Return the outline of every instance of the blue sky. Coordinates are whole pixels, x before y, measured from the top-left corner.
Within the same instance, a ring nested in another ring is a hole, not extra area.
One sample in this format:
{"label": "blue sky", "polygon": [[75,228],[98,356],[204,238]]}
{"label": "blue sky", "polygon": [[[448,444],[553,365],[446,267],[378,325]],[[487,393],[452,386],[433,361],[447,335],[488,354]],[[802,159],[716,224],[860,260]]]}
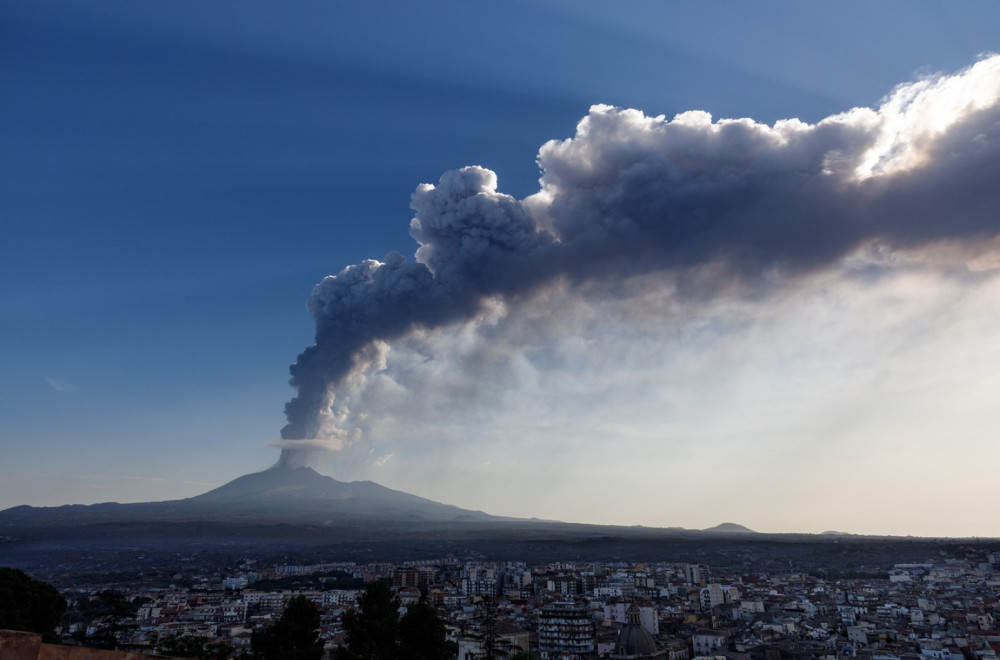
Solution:
{"label": "blue sky", "polygon": [[[750,117],[766,125],[790,116],[812,123],[854,107],[876,107],[896,86],[936,72],[957,72],[996,49],[1000,11],[994,3],[868,2],[706,2],[302,3],[280,10],[265,2],[13,2],[0,8],[0,192],[4,240],[0,242],[0,345],[4,346],[0,385],[0,506],[152,500],[192,495],[276,461],[291,362],[313,339],[313,322],[304,305],[317,281],[348,265],[396,251],[412,258],[410,197],[417,185],[469,164],[496,171],[500,190],[521,200],[539,190],[537,154],[547,140],[570,138],[593,103],[640,109],[649,117],[702,109],[717,117]],[[933,451],[934,438],[904,444],[918,395],[881,389],[886,405],[856,414],[865,422],[842,432],[818,420],[841,415],[818,402],[785,408],[779,417],[810,416],[808,426],[775,427],[770,443],[719,474],[738,488],[707,497],[702,511],[674,505],[692,494],[686,475],[740,446],[739,432],[765,407],[760,390],[783,393],[824,368],[804,369],[807,355],[849,379],[866,369],[842,353],[789,340],[788,361],[718,358],[715,407],[686,409],[728,419],[722,441],[694,439],[687,425],[665,440],[634,420],[648,418],[669,426],[682,403],[677,392],[647,399],[649,378],[587,364],[588,374],[618,393],[594,400],[620,432],[566,446],[562,438],[589,419],[554,393],[546,408],[522,417],[524,402],[513,397],[488,410],[481,400],[434,422],[449,441],[406,444],[386,426],[362,456],[320,458],[317,468],[340,478],[366,478],[443,501],[503,514],[615,523],[706,527],[730,518],[765,531],[853,531],[928,534],[1000,535],[1000,528],[980,529],[983,519],[944,523],[949,504],[932,503],[904,520],[860,502],[843,517],[793,509],[763,512],[782,491],[773,474],[798,469],[797,452],[812,468],[830,458],[800,448],[820,445],[901,466]],[[815,309],[813,297],[791,319],[774,317],[741,334],[727,329],[725,347],[764,331],[801,338],[829,308]],[[641,511],[605,510],[585,494],[594,482],[624,498],[659,503]],[[959,322],[931,338],[973,337],[988,343],[983,317],[958,315]],[[544,482],[530,499],[489,483],[532,490],[510,474],[527,472]],[[863,313],[862,295],[827,292],[843,308]],[[691,341],[692,369],[704,374],[707,344]],[[879,332],[846,322],[828,341]],[[998,457],[991,443],[957,449],[982,459]],[[938,345],[928,339],[897,359],[907,362]],[[730,506],[760,485],[756,508]],[[963,413],[983,425],[993,421],[985,407]],[[954,505],[995,491],[957,491]],[[434,436],[433,421],[416,419],[417,435]],[[848,478],[838,462],[824,488]],[[899,378],[907,366],[895,361],[883,372]],[[562,465],[558,481],[536,466]],[[957,355],[949,366],[960,376],[968,365]],[[910,330],[925,317],[908,308]],[[485,445],[501,455],[480,461]],[[919,375],[941,370],[920,362]],[[938,478],[919,467],[920,481]],[[631,476],[648,467],[648,481]],[[632,386],[647,394],[623,395]]]}

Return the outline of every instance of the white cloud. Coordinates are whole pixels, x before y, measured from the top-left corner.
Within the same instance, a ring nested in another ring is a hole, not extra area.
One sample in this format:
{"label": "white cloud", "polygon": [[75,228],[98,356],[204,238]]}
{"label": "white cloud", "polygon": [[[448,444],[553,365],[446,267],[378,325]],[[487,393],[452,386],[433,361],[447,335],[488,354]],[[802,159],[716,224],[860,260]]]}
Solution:
{"label": "white cloud", "polygon": [[70,393],[78,391],[78,387],[74,384],[64,379],[51,377],[44,377],[47,384],[55,391],[59,393]]}

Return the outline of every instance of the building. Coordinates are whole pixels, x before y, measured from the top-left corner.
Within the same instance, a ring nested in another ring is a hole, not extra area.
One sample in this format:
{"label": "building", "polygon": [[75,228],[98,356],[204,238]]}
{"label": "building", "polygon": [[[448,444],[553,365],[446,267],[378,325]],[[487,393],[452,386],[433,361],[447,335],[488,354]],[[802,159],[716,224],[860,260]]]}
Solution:
{"label": "building", "polygon": [[620,631],[614,652],[611,657],[632,660],[668,660],[668,649],[660,648],[651,634],[642,626],[640,609],[634,605],[627,610],[627,623]]}
{"label": "building", "polygon": [[543,660],[573,660],[594,657],[596,648],[593,622],[588,611],[571,602],[554,603],[542,609],[539,615],[538,623],[539,650]]}
{"label": "building", "polygon": [[691,642],[694,656],[714,656],[726,651],[728,643],[727,635],[720,631],[699,631],[693,635]]}
{"label": "building", "polygon": [[654,636],[659,634],[659,621],[655,609],[651,606],[640,606],[634,605],[630,606],[622,602],[618,602],[603,605],[603,615],[604,619],[623,624],[629,623],[627,616],[628,611],[633,607],[637,608],[639,615],[639,624],[649,633]]}
{"label": "building", "polygon": [[703,610],[710,610],[711,608],[725,604],[731,604],[739,601],[740,595],[739,590],[734,586],[714,583],[700,589],[699,593],[701,606]]}
{"label": "building", "polygon": [[687,585],[694,586],[701,586],[707,583],[709,571],[707,566],[700,564],[687,564],[684,568],[684,578]]}
{"label": "building", "polygon": [[392,579],[394,587],[415,587],[419,589],[427,589],[434,579],[435,575],[435,569],[430,567],[423,567],[405,566],[403,567],[396,567],[393,571]]}

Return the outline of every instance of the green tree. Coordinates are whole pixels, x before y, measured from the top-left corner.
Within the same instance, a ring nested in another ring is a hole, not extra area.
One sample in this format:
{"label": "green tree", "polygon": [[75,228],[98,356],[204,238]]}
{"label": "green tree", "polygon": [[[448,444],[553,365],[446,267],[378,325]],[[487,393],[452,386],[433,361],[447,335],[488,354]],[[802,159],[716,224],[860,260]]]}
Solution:
{"label": "green tree", "polygon": [[370,582],[359,599],[357,609],[346,612],[340,621],[346,634],[346,644],[337,649],[334,656],[335,660],[448,660],[454,657],[453,650],[446,641],[446,629],[435,608],[423,598],[419,603],[407,607],[406,614],[400,619],[400,601],[386,582]]}
{"label": "green tree", "polygon": [[338,660],[396,660],[399,656],[399,615],[400,601],[386,582],[377,581],[368,584],[364,592],[359,599],[359,609],[346,611],[342,616],[341,623],[346,635],[346,645],[338,648],[334,657]]}
{"label": "green tree", "polygon": [[55,630],[66,608],[67,603],[54,587],[44,582],[35,580],[19,569],[0,567],[0,628],[32,632],[42,634],[46,641],[56,641]]}
{"label": "green tree", "polygon": [[449,660],[454,656],[446,640],[446,626],[437,614],[437,610],[427,602],[425,598],[421,598],[420,602],[407,608],[406,614],[400,619],[400,658],[407,660]]}
{"label": "green tree", "polygon": [[105,590],[92,599],[87,608],[92,610],[91,622],[97,629],[94,634],[86,637],[85,642],[87,646],[102,649],[117,649],[121,644],[121,639],[126,630],[135,626],[134,616],[137,609],[124,595],[113,590]]}
{"label": "green tree", "polygon": [[253,634],[251,640],[253,658],[261,660],[319,660],[323,654],[323,644],[319,639],[320,617],[319,610],[313,602],[304,596],[297,596],[292,598],[279,620],[267,629]]}

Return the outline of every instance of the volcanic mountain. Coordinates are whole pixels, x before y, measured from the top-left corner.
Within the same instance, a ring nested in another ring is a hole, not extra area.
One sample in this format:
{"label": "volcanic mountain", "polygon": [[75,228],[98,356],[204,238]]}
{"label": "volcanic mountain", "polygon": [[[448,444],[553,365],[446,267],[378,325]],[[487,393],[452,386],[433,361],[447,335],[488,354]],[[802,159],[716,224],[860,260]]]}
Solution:
{"label": "volcanic mountain", "polygon": [[252,524],[279,523],[331,526],[352,525],[368,522],[394,523],[401,522],[457,523],[511,520],[436,502],[382,486],[370,481],[342,482],[320,474],[307,467],[275,467],[267,470],[242,476],[220,487],[197,496],[180,500],[126,504],[112,503],[50,507],[19,506],[0,512],[0,528],[6,524],[50,525],[71,526],[87,524],[152,522]]}
{"label": "volcanic mountain", "polygon": [[292,468],[276,467],[265,471],[242,476],[218,488],[198,496],[181,501],[197,508],[224,508],[231,512],[241,511],[259,514],[279,513],[282,519],[309,517],[347,517],[386,520],[473,521],[504,520],[478,511],[466,510],[384,487],[371,481],[342,482],[320,474],[307,467]]}
{"label": "volcanic mountain", "polygon": [[791,565],[835,567],[878,566],[917,560],[936,553],[938,547],[917,543],[895,544],[889,553],[886,538],[761,534],[729,522],[704,531],[584,524],[499,517],[444,504],[387,488],[369,481],[341,482],[306,468],[277,467],[238,478],[214,490],[183,500],[126,504],[112,503],[50,507],[17,506],[0,512],[0,565],[22,568],[73,584],[80,575],[94,575],[106,581],[108,572],[146,570],[172,575],[178,561],[197,561],[214,566],[250,555],[306,564],[317,561],[398,561],[456,556],[490,557],[534,562],[616,560],[691,562],[730,566],[735,548],[762,570]]}

